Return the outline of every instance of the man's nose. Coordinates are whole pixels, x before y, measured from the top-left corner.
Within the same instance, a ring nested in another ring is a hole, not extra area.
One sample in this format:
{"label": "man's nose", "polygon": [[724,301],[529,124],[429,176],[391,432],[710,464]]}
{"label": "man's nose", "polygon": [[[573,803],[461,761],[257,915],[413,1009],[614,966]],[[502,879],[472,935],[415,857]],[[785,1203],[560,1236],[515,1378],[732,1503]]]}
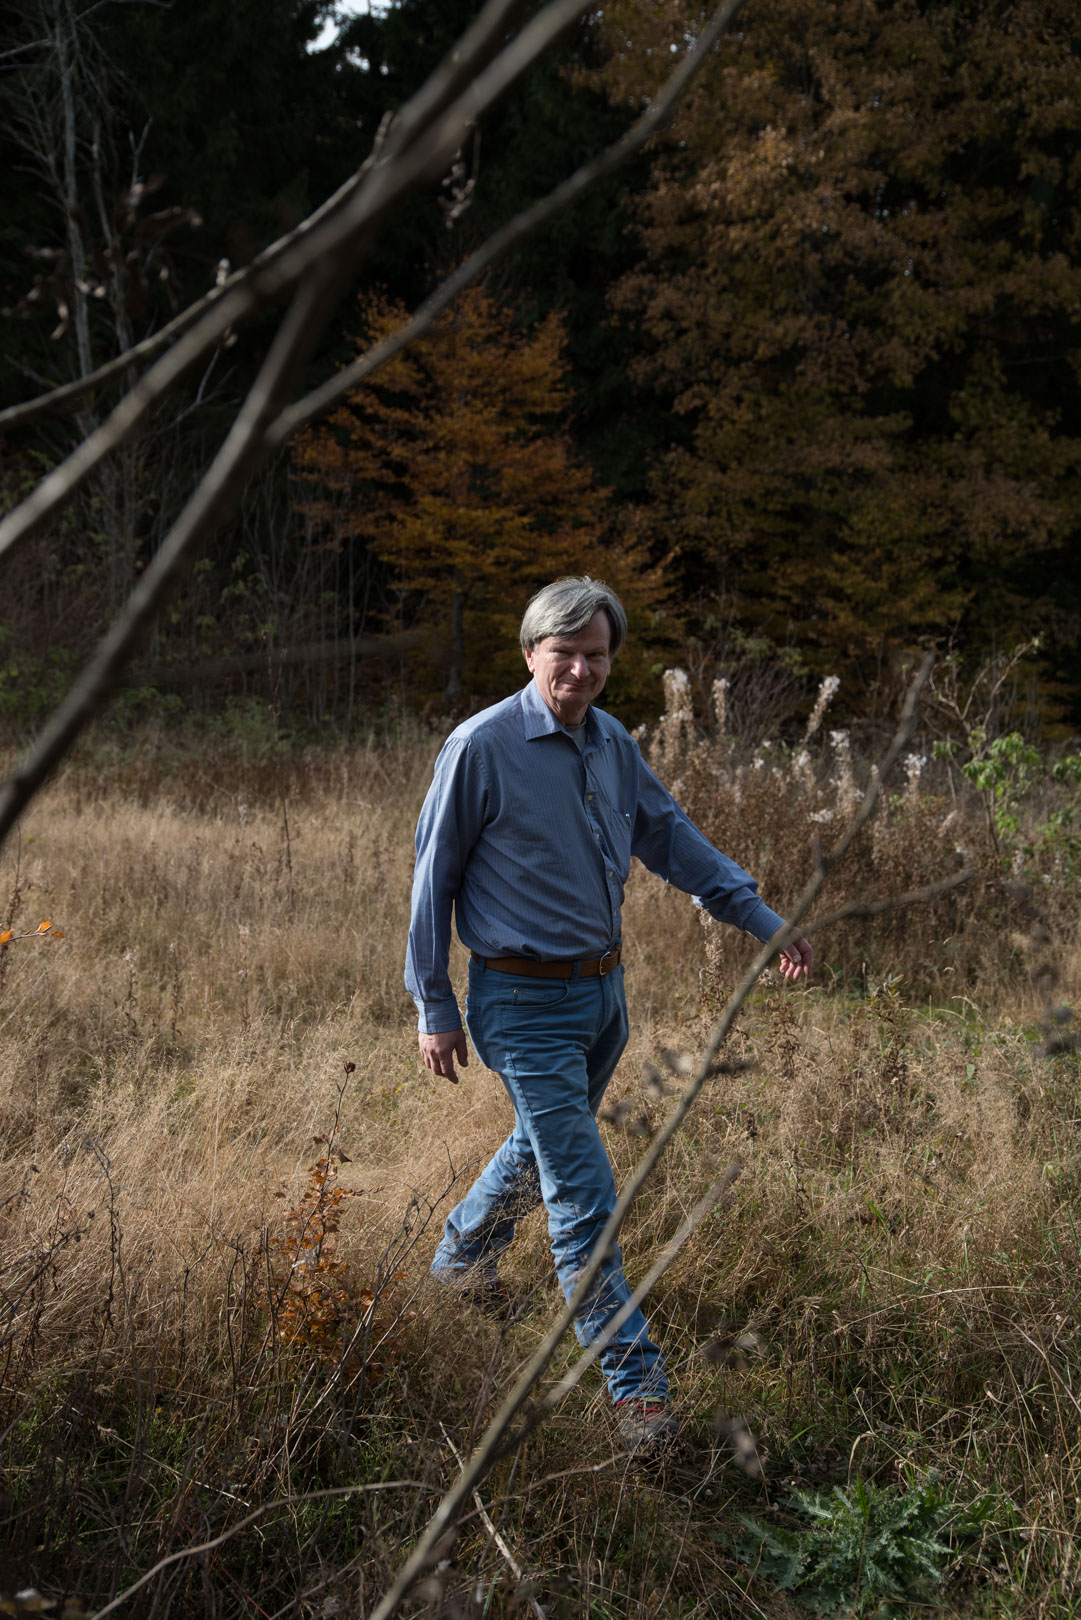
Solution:
{"label": "man's nose", "polygon": [[583,655],[576,655],[571,659],[570,672],[575,680],[585,680],[589,674],[589,660]]}

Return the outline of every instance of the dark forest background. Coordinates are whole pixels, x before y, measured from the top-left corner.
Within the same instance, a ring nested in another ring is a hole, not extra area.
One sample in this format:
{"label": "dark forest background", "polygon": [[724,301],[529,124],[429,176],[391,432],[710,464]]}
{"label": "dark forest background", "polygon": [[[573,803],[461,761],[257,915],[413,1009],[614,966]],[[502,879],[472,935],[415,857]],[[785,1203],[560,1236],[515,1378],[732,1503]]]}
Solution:
{"label": "dark forest background", "polygon": [[[558,571],[604,573],[626,593],[636,634],[611,689],[626,718],[656,713],[664,663],[684,663],[703,692],[720,673],[784,671],[793,714],[833,672],[850,715],[872,719],[892,703],[914,648],[934,643],[973,668],[1038,638],[1022,668],[1025,696],[1046,734],[1070,735],[1081,721],[1081,31],[1074,0],[753,0],[648,152],[507,258],[413,351],[263,470],[142,651],[118,713],[214,710],[255,697],[307,729],[355,726],[404,709],[459,710],[502,694],[518,678],[513,628],[530,590]],[[310,1],[27,0],[0,10],[0,409],[83,374],[128,349],[302,218],[364,161],[380,124],[428,74],[476,12],[473,0],[405,0],[341,23],[330,45],[312,49],[332,8]],[[631,0],[598,9],[475,135],[453,171],[394,218],[309,371],[314,386],[403,316],[489,232],[626,129],[694,35],[705,7]],[[6,572],[0,590],[0,720],[22,732],[53,703],[122,601],[226,431],[275,327],[271,310],[233,337]],[[0,436],[0,508],[11,505],[95,426],[138,373],[134,366],[110,385]]]}

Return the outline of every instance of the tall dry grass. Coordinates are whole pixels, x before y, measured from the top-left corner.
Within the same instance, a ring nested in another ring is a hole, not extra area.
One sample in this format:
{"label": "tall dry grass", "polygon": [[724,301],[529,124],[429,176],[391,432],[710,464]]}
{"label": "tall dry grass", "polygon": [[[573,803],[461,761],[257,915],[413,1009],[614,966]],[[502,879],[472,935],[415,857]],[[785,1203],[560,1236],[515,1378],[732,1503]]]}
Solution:
{"label": "tall dry grass", "polygon": [[[76,1593],[96,1610],[169,1554],[229,1538],[161,1569],[126,1606],[135,1615],[364,1614],[474,1437],[555,1304],[542,1216],[525,1223],[507,1278],[533,1300],[534,1317],[502,1330],[433,1296],[425,1271],[447,1201],[510,1123],[499,1080],[473,1064],[455,1091],[421,1069],[401,975],[414,822],[437,742],[414,736],[394,745],[253,757],[93,756],[70,768],[36,807],[4,864],[5,923],[56,922],[63,941],[24,941],[0,954],[0,1397],[5,1469],[1,1582]],[[716,1081],[623,1234],[629,1270],[638,1274],[725,1163],[741,1161],[742,1178],[658,1286],[650,1313],[666,1347],[695,1457],[671,1478],[641,1479],[618,1456],[600,1381],[587,1378],[546,1427],[497,1467],[486,1502],[529,1583],[524,1590],[479,1518],[468,1520],[411,1613],[630,1616],[792,1612],[790,1601],[738,1563],[728,1542],[737,1511],[780,1511],[794,1482],[903,1481],[902,1465],[939,1469],[960,1502],[992,1486],[1002,1495],[1002,1530],[959,1566],[945,1595],[952,1613],[1067,1614],[1078,1511],[1078,1066],[1067,1023],[1044,1027],[1048,998],[1076,1005],[1081,959],[1066,878],[1033,897],[980,841],[979,807],[947,805],[916,783],[834,880],[829,905],[914,887],[950,870],[960,843],[978,875],[948,902],[867,920],[817,941],[823,966],[811,987],[794,993],[767,979],[741,1017],[732,1046],[754,1066]],[[691,902],[636,871],[625,908],[632,1042],[611,1089],[623,1127],[608,1129],[618,1175],[667,1105],[644,1066],[699,1042],[749,943],[704,927]],[[855,791],[829,744],[813,761],[761,766],[670,722],[654,754],[704,824],[783,902],[804,876],[813,838]],[[357,1193],[343,1211],[339,1246],[353,1290],[341,1308],[339,1362],[289,1344],[276,1327],[282,1232],[305,1198],[341,1089],[339,1186]],[[749,1432],[766,1462],[762,1480],[740,1469]]]}

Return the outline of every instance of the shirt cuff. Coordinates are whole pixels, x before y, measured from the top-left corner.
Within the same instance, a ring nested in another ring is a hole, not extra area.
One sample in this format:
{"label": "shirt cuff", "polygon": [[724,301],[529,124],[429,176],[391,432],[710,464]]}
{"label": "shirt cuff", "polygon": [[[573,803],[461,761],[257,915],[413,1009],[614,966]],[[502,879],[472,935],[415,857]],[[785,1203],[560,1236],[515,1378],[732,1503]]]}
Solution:
{"label": "shirt cuff", "polygon": [[749,908],[742,922],[743,929],[762,943],[768,942],[779,929],[785,926],[785,919],[777,914],[762,901],[756,900],[753,907]]}
{"label": "shirt cuff", "polygon": [[458,1005],[455,999],[427,1003],[418,1004],[418,1032],[422,1034],[433,1034],[457,1031],[463,1027]]}

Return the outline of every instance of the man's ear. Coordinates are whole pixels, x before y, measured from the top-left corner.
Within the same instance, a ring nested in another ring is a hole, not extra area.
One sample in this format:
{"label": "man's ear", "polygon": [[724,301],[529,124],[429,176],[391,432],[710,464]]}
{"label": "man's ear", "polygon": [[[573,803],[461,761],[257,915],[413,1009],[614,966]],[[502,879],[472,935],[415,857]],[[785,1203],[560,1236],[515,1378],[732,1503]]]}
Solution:
{"label": "man's ear", "polygon": [[532,673],[534,669],[534,665],[533,652],[531,648],[524,648],[523,654],[528,670]]}

